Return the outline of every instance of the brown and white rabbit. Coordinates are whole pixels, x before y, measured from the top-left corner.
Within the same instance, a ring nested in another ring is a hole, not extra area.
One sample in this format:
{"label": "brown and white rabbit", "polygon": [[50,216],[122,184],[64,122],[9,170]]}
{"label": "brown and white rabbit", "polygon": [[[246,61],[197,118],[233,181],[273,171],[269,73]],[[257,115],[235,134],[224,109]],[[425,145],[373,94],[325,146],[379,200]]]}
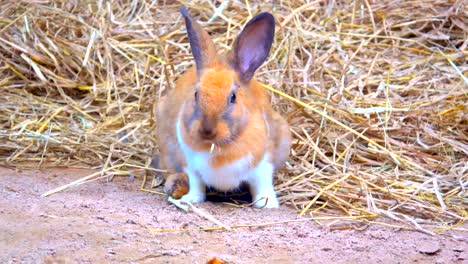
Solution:
{"label": "brown and white rabbit", "polygon": [[232,51],[224,56],[220,56],[209,36],[182,6],[180,10],[184,19],[192,52],[196,66],[190,69],[177,80],[175,89],[162,98],[158,106],[157,115],[160,152],[160,164],[162,168],[178,173],[166,179],[165,191],[171,196],[187,202],[201,202],[205,200],[205,187],[210,186],[220,191],[228,191],[236,189],[243,183],[247,183],[256,207],[274,208],[279,206],[273,184],[273,172],[283,166],[289,155],[291,144],[291,136],[287,122],[270,107],[268,95],[258,82],[252,79],[255,72],[268,56],[273,40],[275,29],[274,17],[269,13],[261,13],[250,20],[235,41]]}

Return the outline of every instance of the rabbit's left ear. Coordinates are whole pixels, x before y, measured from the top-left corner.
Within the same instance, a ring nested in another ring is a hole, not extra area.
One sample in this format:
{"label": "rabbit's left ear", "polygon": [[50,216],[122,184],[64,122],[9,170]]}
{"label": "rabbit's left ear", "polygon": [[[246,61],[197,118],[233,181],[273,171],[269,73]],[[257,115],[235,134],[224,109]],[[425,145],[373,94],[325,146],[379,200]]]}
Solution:
{"label": "rabbit's left ear", "polygon": [[184,18],[188,36],[193,56],[196,64],[197,73],[200,77],[201,71],[212,63],[217,59],[217,52],[214,44],[207,32],[195,21],[192,18],[185,7],[186,6],[180,6],[180,12]]}
{"label": "rabbit's left ear", "polygon": [[237,38],[234,44],[231,63],[237,72],[242,82],[247,82],[252,79],[253,76],[258,67],[265,61],[271,48],[274,37],[275,29],[275,21],[273,16],[270,13],[264,12],[259,14],[250,20]]}

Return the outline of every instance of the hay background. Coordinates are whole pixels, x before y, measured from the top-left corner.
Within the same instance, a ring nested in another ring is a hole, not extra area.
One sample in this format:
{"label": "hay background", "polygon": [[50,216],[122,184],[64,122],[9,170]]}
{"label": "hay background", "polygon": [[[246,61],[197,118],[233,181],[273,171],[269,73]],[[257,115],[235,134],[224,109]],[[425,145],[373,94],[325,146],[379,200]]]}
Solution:
{"label": "hay background", "polygon": [[104,176],[117,175],[145,176],[155,174],[149,167],[152,152],[157,150],[153,110],[158,98],[193,61],[178,7],[181,3],[186,5],[192,14],[208,31],[222,50],[228,49],[239,31],[251,15],[266,10],[273,12],[277,20],[277,34],[268,62],[257,71],[257,78],[272,89],[272,104],[287,117],[292,127],[295,141],[288,167],[277,175],[277,184],[281,202],[305,214],[348,217],[368,221],[383,216],[399,221],[400,225],[430,232],[441,232],[463,223],[467,216],[468,150],[467,12],[465,1],[308,1],[230,1],[223,4],[219,1],[112,1],[42,1],[0,1],[0,165],[24,168],[43,168],[53,166],[83,166],[101,169]]}

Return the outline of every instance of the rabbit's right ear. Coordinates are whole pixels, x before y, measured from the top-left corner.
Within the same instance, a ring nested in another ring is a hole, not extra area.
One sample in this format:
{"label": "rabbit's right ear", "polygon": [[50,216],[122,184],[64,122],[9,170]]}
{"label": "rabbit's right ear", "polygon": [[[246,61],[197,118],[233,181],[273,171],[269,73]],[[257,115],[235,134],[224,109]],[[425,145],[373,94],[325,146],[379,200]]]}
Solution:
{"label": "rabbit's right ear", "polygon": [[231,62],[238,73],[240,78],[244,82],[248,82],[253,76],[258,67],[265,61],[271,48],[273,42],[275,30],[275,21],[273,16],[270,13],[264,12],[257,15],[249,21],[235,41],[233,49],[233,61]]}
{"label": "rabbit's right ear", "polygon": [[193,56],[196,64],[197,74],[199,76],[204,68],[210,65],[215,61],[217,56],[217,52],[214,44],[207,32],[201,28],[201,26],[195,21],[192,18],[185,7],[186,6],[180,6],[180,12],[184,18],[187,32]]}

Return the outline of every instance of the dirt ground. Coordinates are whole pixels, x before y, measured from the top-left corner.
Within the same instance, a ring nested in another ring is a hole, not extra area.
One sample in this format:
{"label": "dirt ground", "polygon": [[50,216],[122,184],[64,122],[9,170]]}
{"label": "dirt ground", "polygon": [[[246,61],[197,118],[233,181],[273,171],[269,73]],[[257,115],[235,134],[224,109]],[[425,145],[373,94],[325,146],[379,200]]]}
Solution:
{"label": "dirt ground", "polygon": [[[450,235],[430,236],[420,232],[400,231],[380,226],[371,226],[363,230],[352,229],[330,230],[312,222],[298,222],[262,227],[237,228],[231,231],[195,231],[196,228],[214,226],[194,213],[186,213],[167,202],[163,196],[138,191],[140,180],[131,181],[128,177],[117,177],[112,182],[100,181],[88,183],[45,198],[41,197],[42,193],[89,174],[88,170],[66,169],[17,171],[9,168],[0,168],[0,263],[68,263],[73,262],[88,263],[120,262],[147,263],[204,263],[213,257],[232,263],[413,263],[468,263],[468,250],[467,233],[453,231]],[[258,223],[294,219],[298,218],[297,214],[286,206],[273,210],[264,210],[249,208],[236,208],[225,204],[208,202],[199,206],[213,215],[227,225],[246,223]],[[150,233],[149,228],[171,229],[187,228],[193,231],[170,233]]]}

